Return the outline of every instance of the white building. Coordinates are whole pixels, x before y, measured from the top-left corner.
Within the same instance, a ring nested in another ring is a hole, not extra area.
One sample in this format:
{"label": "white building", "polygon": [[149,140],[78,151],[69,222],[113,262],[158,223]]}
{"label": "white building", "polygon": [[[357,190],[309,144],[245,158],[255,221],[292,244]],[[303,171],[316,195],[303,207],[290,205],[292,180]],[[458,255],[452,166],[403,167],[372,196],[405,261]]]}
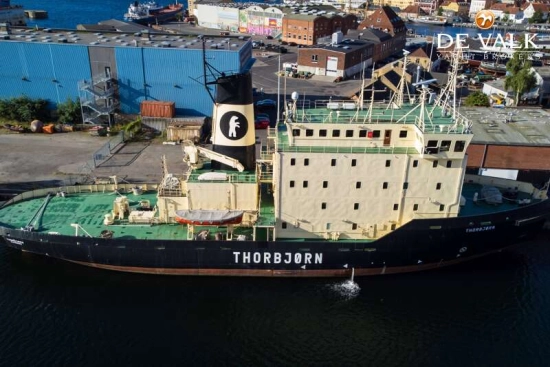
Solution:
{"label": "white building", "polygon": [[485,9],[488,4],[487,3],[491,0],[472,0],[470,6],[469,14],[470,18],[473,18],[478,11]]}

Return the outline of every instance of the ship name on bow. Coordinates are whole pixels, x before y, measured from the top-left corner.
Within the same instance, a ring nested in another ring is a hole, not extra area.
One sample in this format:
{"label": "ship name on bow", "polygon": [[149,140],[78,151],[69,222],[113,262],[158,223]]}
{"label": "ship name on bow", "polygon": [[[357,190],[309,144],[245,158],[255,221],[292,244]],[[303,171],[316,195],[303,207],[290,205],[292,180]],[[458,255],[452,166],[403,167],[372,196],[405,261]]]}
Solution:
{"label": "ship name on bow", "polygon": [[479,232],[487,231],[496,229],[495,228],[495,226],[493,225],[489,226],[487,226],[472,228],[468,228],[466,229],[466,233]]}
{"label": "ship name on bow", "polygon": [[284,253],[274,252],[275,253],[263,252],[233,252],[234,260],[235,264],[248,264],[253,263],[257,264],[261,263],[266,264],[293,264],[322,264],[323,257],[323,253],[292,253],[288,252]]}

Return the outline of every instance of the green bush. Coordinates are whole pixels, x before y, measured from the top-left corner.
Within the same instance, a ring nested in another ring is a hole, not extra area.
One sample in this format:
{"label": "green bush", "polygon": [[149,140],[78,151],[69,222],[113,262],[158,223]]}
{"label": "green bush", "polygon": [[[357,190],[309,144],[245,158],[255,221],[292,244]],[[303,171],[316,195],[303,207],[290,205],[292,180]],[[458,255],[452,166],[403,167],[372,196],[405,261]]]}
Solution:
{"label": "green bush", "polygon": [[63,124],[70,124],[81,123],[82,119],[82,113],[79,99],[76,102],[69,98],[63,103],[59,103],[57,107],[58,121]]}
{"label": "green bush", "polygon": [[48,104],[48,101],[43,99],[32,99],[26,96],[22,96],[0,101],[0,118],[20,122],[29,122],[35,119],[44,120],[48,118],[49,112],[47,108]]}

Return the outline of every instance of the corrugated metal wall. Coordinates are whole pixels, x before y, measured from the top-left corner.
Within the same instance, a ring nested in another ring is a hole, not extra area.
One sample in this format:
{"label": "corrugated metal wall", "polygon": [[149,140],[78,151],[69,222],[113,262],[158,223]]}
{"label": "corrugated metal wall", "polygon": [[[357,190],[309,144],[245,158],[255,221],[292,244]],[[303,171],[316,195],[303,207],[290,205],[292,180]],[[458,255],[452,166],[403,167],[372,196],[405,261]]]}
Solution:
{"label": "corrugated metal wall", "polygon": [[[116,52],[118,79],[118,84],[122,113],[138,113],[140,101],[145,100],[170,101],[175,102],[177,115],[211,115],[212,109],[212,102],[203,85],[202,50],[193,50],[146,48],[117,48]],[[211,65],[219,71],[229,73],[238,72],[242,70],[239,52],[229,52],[225,50],[207,50],[206,58]]]}
{"label": "corrugated metal wall", "polygon": [[88,60],[87,46],[10,42],[0,42],[0,98],[4,99],[25,95],[31,98],[41,98],[49,100],[54,108],[58,102],[64,102],[69,98],[75,100],[78,96],[78,80],[90,79],[90,68]]}
{"label": "corrugated metal wall", "polygon": [[[203,65],[202,50],[168,48],[114,47],[114,60],[111,47],[107,50],[101,50],[101,46],[8,42],[0,42],[0,98],[4,99],[26,95],[32,98],[41,98],[49,100],[54,108],[57,103],[64,102],[69,98],[75,99],[79,97],[78,85],[79,81],[92,79],[92,66],[99,76],[111,62],[111,75],[117,79],[121,113],[139,113],[141,100],[175,101],[177,115],[210,116],[212,112],[212,102],[203,85]],[[246,71],[252,66],[252,50],[250,42],[240,49],[233,48],[230,43],[227,50],[211,49],[207,43],[206,58],[209,63],[220,72],[231,73]]]}

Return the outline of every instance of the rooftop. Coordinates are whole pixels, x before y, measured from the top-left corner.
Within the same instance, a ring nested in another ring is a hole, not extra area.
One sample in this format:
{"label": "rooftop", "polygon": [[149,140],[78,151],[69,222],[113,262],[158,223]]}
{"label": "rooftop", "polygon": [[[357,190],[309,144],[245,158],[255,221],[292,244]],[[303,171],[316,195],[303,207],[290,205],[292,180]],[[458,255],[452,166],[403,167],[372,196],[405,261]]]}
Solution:
{"label": "rooftop", "polygon": [[[60,43],[70,45],[80,45],[110,47],[144,47],[159,48],[202,49],[202,42],[198,35],[176,34],[145,32],[145,31],[133,33],[129,32],[113,32],[73,30],[22,28],[11,28],[11,34],[4,35],[0,38],[0,42],[56,43]],[[238,50],[244,46],[250,40],[251,36],[217,36],[210,35],[205,36],[207,49],[223,49]]]}
{"label": "rooftop", "polygon": [[[534,108],[507,108],[501,109],[477,107],[460,107],[460,113],[472,122],[473,138],[472,143],[483,144],[498,144],[532,146],[550,146],[550,111]],[[512,122],[506,123],[506,117],[512,118]]]}

